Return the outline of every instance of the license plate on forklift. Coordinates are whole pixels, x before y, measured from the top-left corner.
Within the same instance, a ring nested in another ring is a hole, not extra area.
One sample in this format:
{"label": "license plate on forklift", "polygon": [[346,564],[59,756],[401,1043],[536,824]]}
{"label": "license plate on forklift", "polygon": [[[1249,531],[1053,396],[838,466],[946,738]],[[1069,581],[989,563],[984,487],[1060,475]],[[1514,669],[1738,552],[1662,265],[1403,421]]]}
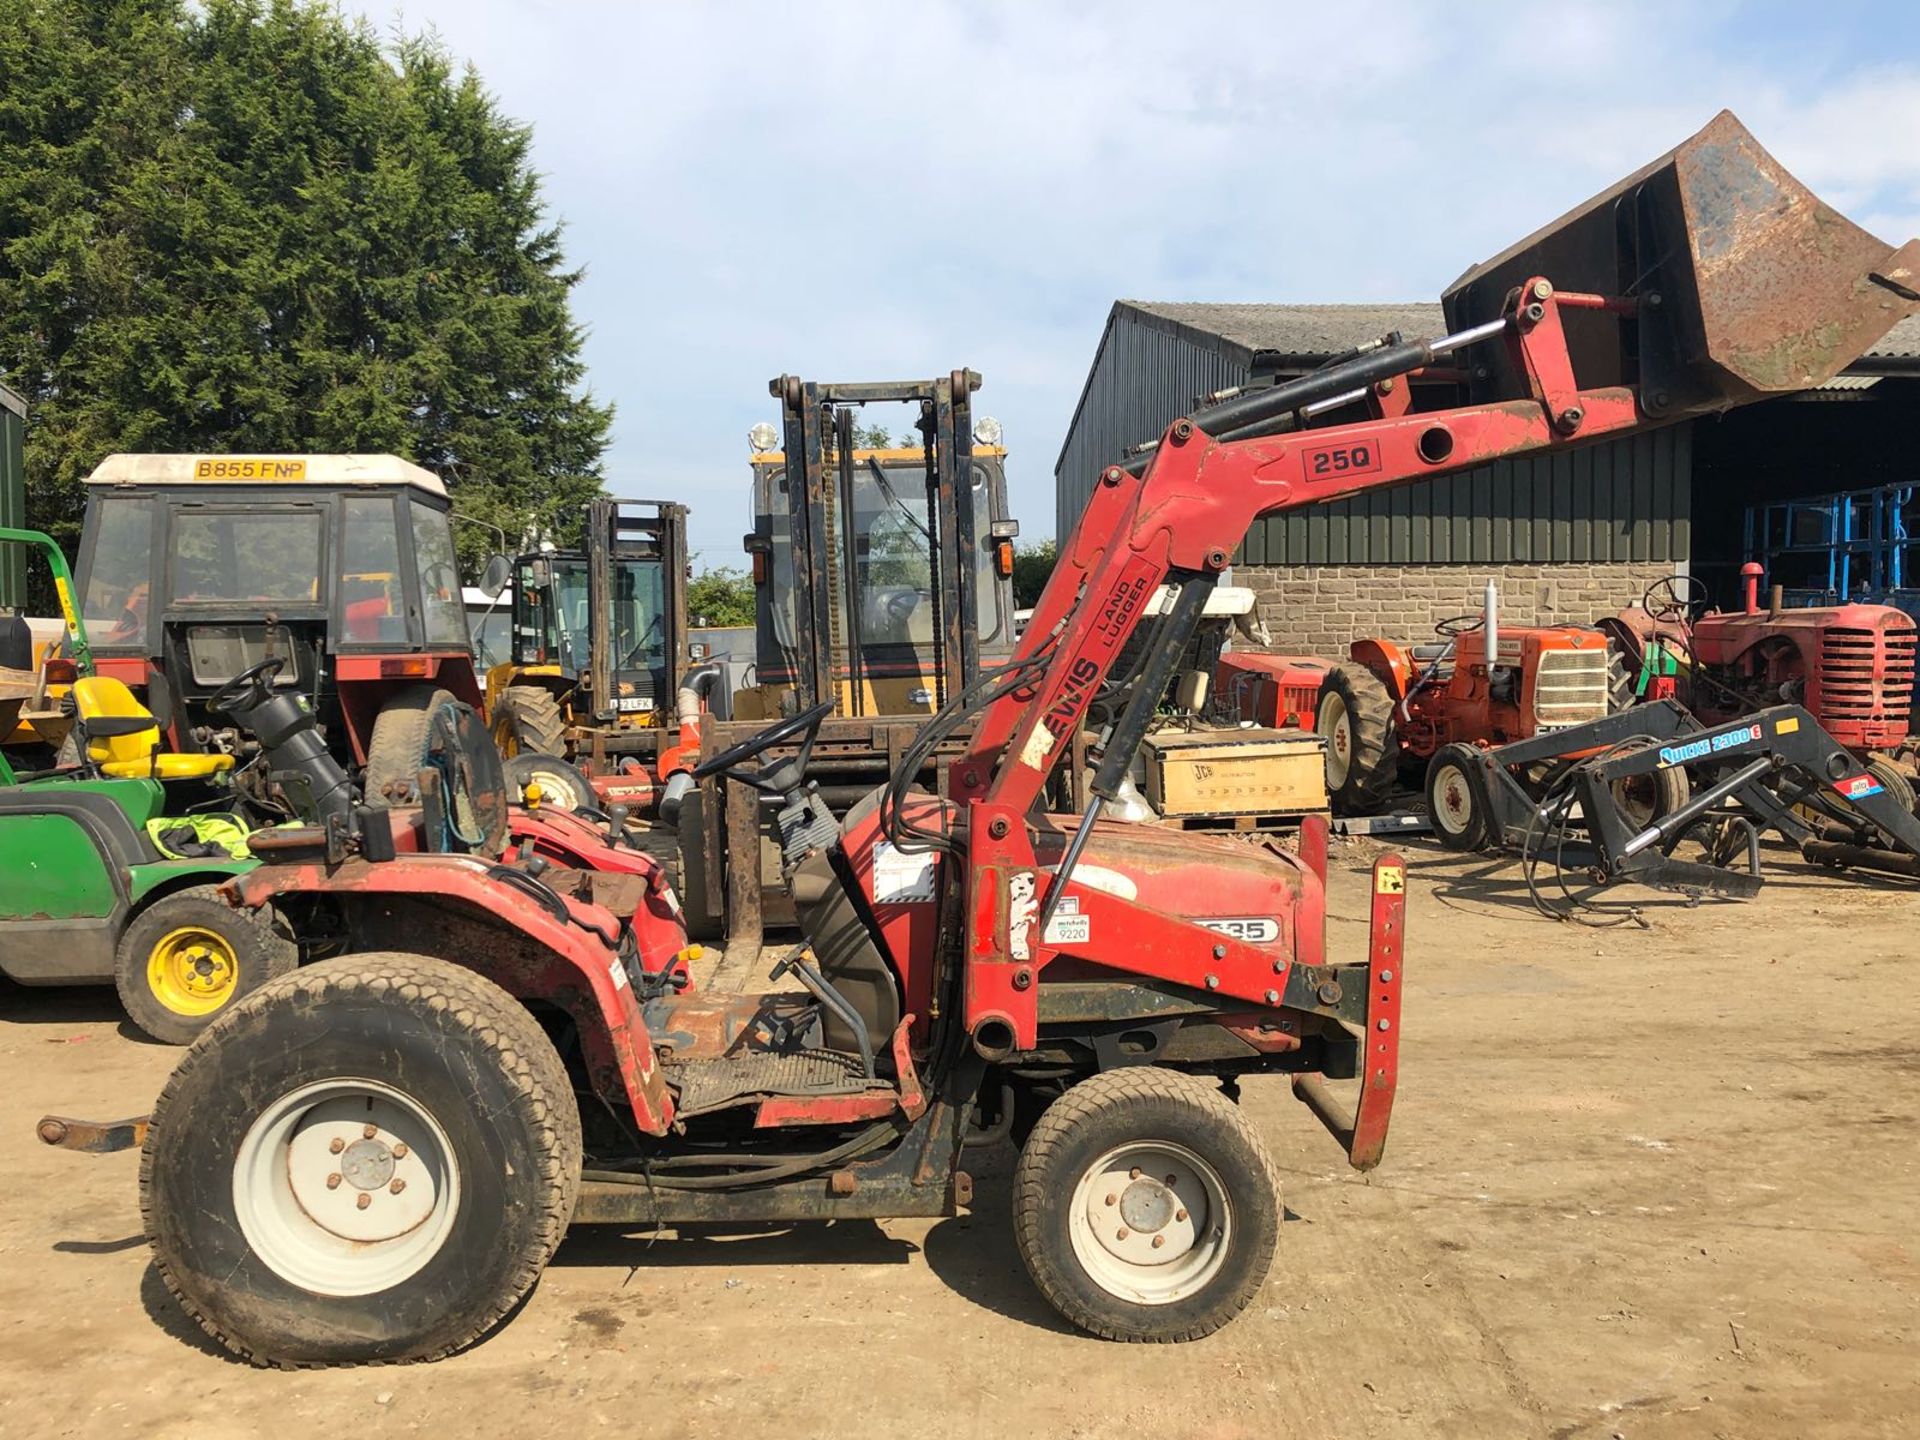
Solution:
{"label": "license plate on forklift", "polygon": [[650,698],[640,697],[620,699],[617,703],[617,708],[622,712],[646,712],[653,710],[653,702]]}

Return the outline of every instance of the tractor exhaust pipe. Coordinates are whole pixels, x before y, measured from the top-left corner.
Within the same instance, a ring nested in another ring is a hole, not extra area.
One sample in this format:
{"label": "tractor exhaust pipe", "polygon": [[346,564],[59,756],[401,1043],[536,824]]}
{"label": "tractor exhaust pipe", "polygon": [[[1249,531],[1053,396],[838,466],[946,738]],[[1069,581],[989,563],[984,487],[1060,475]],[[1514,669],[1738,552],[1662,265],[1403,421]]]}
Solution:
{"label": "tractor exhaust pipe", "polygon": [[1483,603],[1483,630],[1485,663],[1489,671],[1498,663],[1499,647],[1498,608],[1498,594],[1496,582],[1490,577],[1485,584]]}

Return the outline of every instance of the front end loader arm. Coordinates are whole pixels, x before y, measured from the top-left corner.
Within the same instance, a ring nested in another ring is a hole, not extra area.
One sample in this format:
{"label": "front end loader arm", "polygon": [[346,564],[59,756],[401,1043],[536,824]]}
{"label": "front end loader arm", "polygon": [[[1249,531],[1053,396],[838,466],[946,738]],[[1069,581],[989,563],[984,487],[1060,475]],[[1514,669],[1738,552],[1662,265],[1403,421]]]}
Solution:
{"label": "front end loader arm", "polygon": [[[1001,695],[983,714],[967,757],[955,768],[953,797],[968,802],[969,1029],[992,1018],[1024,1038],[1034,1032],[1036,971],[1057,953],[1044,936],[1102,806],[1117,793],[1210,590],[1255,518],[1593,440],[1824,383],[1920,305],[1920,241],[1895,251],[1838,216],[1787,175],[1730,115],[1722,115],[1678,149],[1456,284],[1446,297],[1455,332],[1434,341],[1394,341],[1279,386],[1244,391],[1171,422],[1136,480],[1119,466],[1105,471],[1012,663],[1037,667],[1031,684]],[[1172,583],[1176,597],[1105,741],[1086,810],[1057,867],[1037,868],[1026,819],[1158,587]],[[1303,428],[1314,415],[1379,396],[1381,385],[1468,347],[1497,384],[1476,383],[1474,403],[1435,412],[1389,414],[1325,429]],[[1030,873],[1041,903],[1029,959],[1011,960],[1007,883]],[[1182,982],[1202,989],[1221,937],[1179,919]],[[1251,947],[1279,975],[1292,957]],[[1786,301],[1775,295],[1784,266],[1795,279]]]}

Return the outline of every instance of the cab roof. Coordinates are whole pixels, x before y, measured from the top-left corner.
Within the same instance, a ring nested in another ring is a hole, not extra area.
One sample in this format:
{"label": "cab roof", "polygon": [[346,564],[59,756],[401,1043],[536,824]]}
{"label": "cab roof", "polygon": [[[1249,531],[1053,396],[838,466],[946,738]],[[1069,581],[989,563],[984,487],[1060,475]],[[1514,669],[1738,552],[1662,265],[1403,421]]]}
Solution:
{"label": "cab roof", "polygon": [[88,484],[138,486],[235,485],[410,486],[442,499],[448,494],[442,481],[431,472],[391,454],[146,454],[122,453],[107,456],[86,479]]}

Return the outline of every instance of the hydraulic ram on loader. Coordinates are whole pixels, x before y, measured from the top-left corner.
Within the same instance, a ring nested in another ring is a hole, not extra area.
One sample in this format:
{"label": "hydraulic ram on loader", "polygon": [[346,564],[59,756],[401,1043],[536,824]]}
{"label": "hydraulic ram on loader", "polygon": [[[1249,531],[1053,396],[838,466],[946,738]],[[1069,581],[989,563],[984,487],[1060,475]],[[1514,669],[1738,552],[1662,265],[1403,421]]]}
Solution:
{"label": "hydraulic ram on loader", "polygon": [[[1381,1160],[1395,1090],[1403,981],[1405,868],[1388,856],[1372,872],[1370,953],[1341,961],[1325,953],[1326,836],[1310,826],[1299,850],[1105,819],[1217,579],[1254,518],[1822,383],[1915,306],[1912,247],[1894,253],[1816,202],[1726,114],[1669,156],[1453,287],[1444,338],[1390,341],[1295,382],[1233,396],[1174,420],[1140,467],[1106,469],[1014,659],[959,688],[901,755],[888,784],[836,819],[806,774],[828,705],[783,720],[702,763],[770,808],[805,942],[780,964],[802,991],[725,997],[684,990],[679,914],[594,906],[562,872],[463,856],[400,860],[423,879],[457,866],[468,878],[458,943],[445,946],[449,895],[357,884],[337,899],[341,929],[406,951],[322,963],[261,987],[190,1049],[157,1106],[143,1152],[143,1206],[159,1272],[187,1309],[236,1350],[280,1362],[431,1358],[474,1340],[510,1311],[552,1254],[568,1220],[761,1220],[946,1213],[969,1198],[963,1148],[1007,1136],[1022,1145],[1013,1185],[1015,1242],[1041,1293],[1075,1324],[1110,1339],[1181,1340],[1211,1333],[1251,1302],[1270,1268],[1282,1217],[1271,1155],[1235,1099],[1244,1080],[1281,1073],[1362,1170]],[[1044,814],[1042,790],[1091,710],[1100,758],[1084,816]],[[1405,375],[1468,348],[1490,377],[1451,409],[1410,411]],[[913,788],[931,754],[974,723],[943,797]],[[558,926],[589,986],[549,964]],[[485,885],[513,891],[551,917],[537,926],[526,903],[487,906]],[[395,865],[327,848],[308,867]],[[1358,404],[1369,418],[1314,429],[1310,421]],[[624,1025],[637,1064],[607,1063]],[[1151,637],[1127,646],[1151,609]]]}

